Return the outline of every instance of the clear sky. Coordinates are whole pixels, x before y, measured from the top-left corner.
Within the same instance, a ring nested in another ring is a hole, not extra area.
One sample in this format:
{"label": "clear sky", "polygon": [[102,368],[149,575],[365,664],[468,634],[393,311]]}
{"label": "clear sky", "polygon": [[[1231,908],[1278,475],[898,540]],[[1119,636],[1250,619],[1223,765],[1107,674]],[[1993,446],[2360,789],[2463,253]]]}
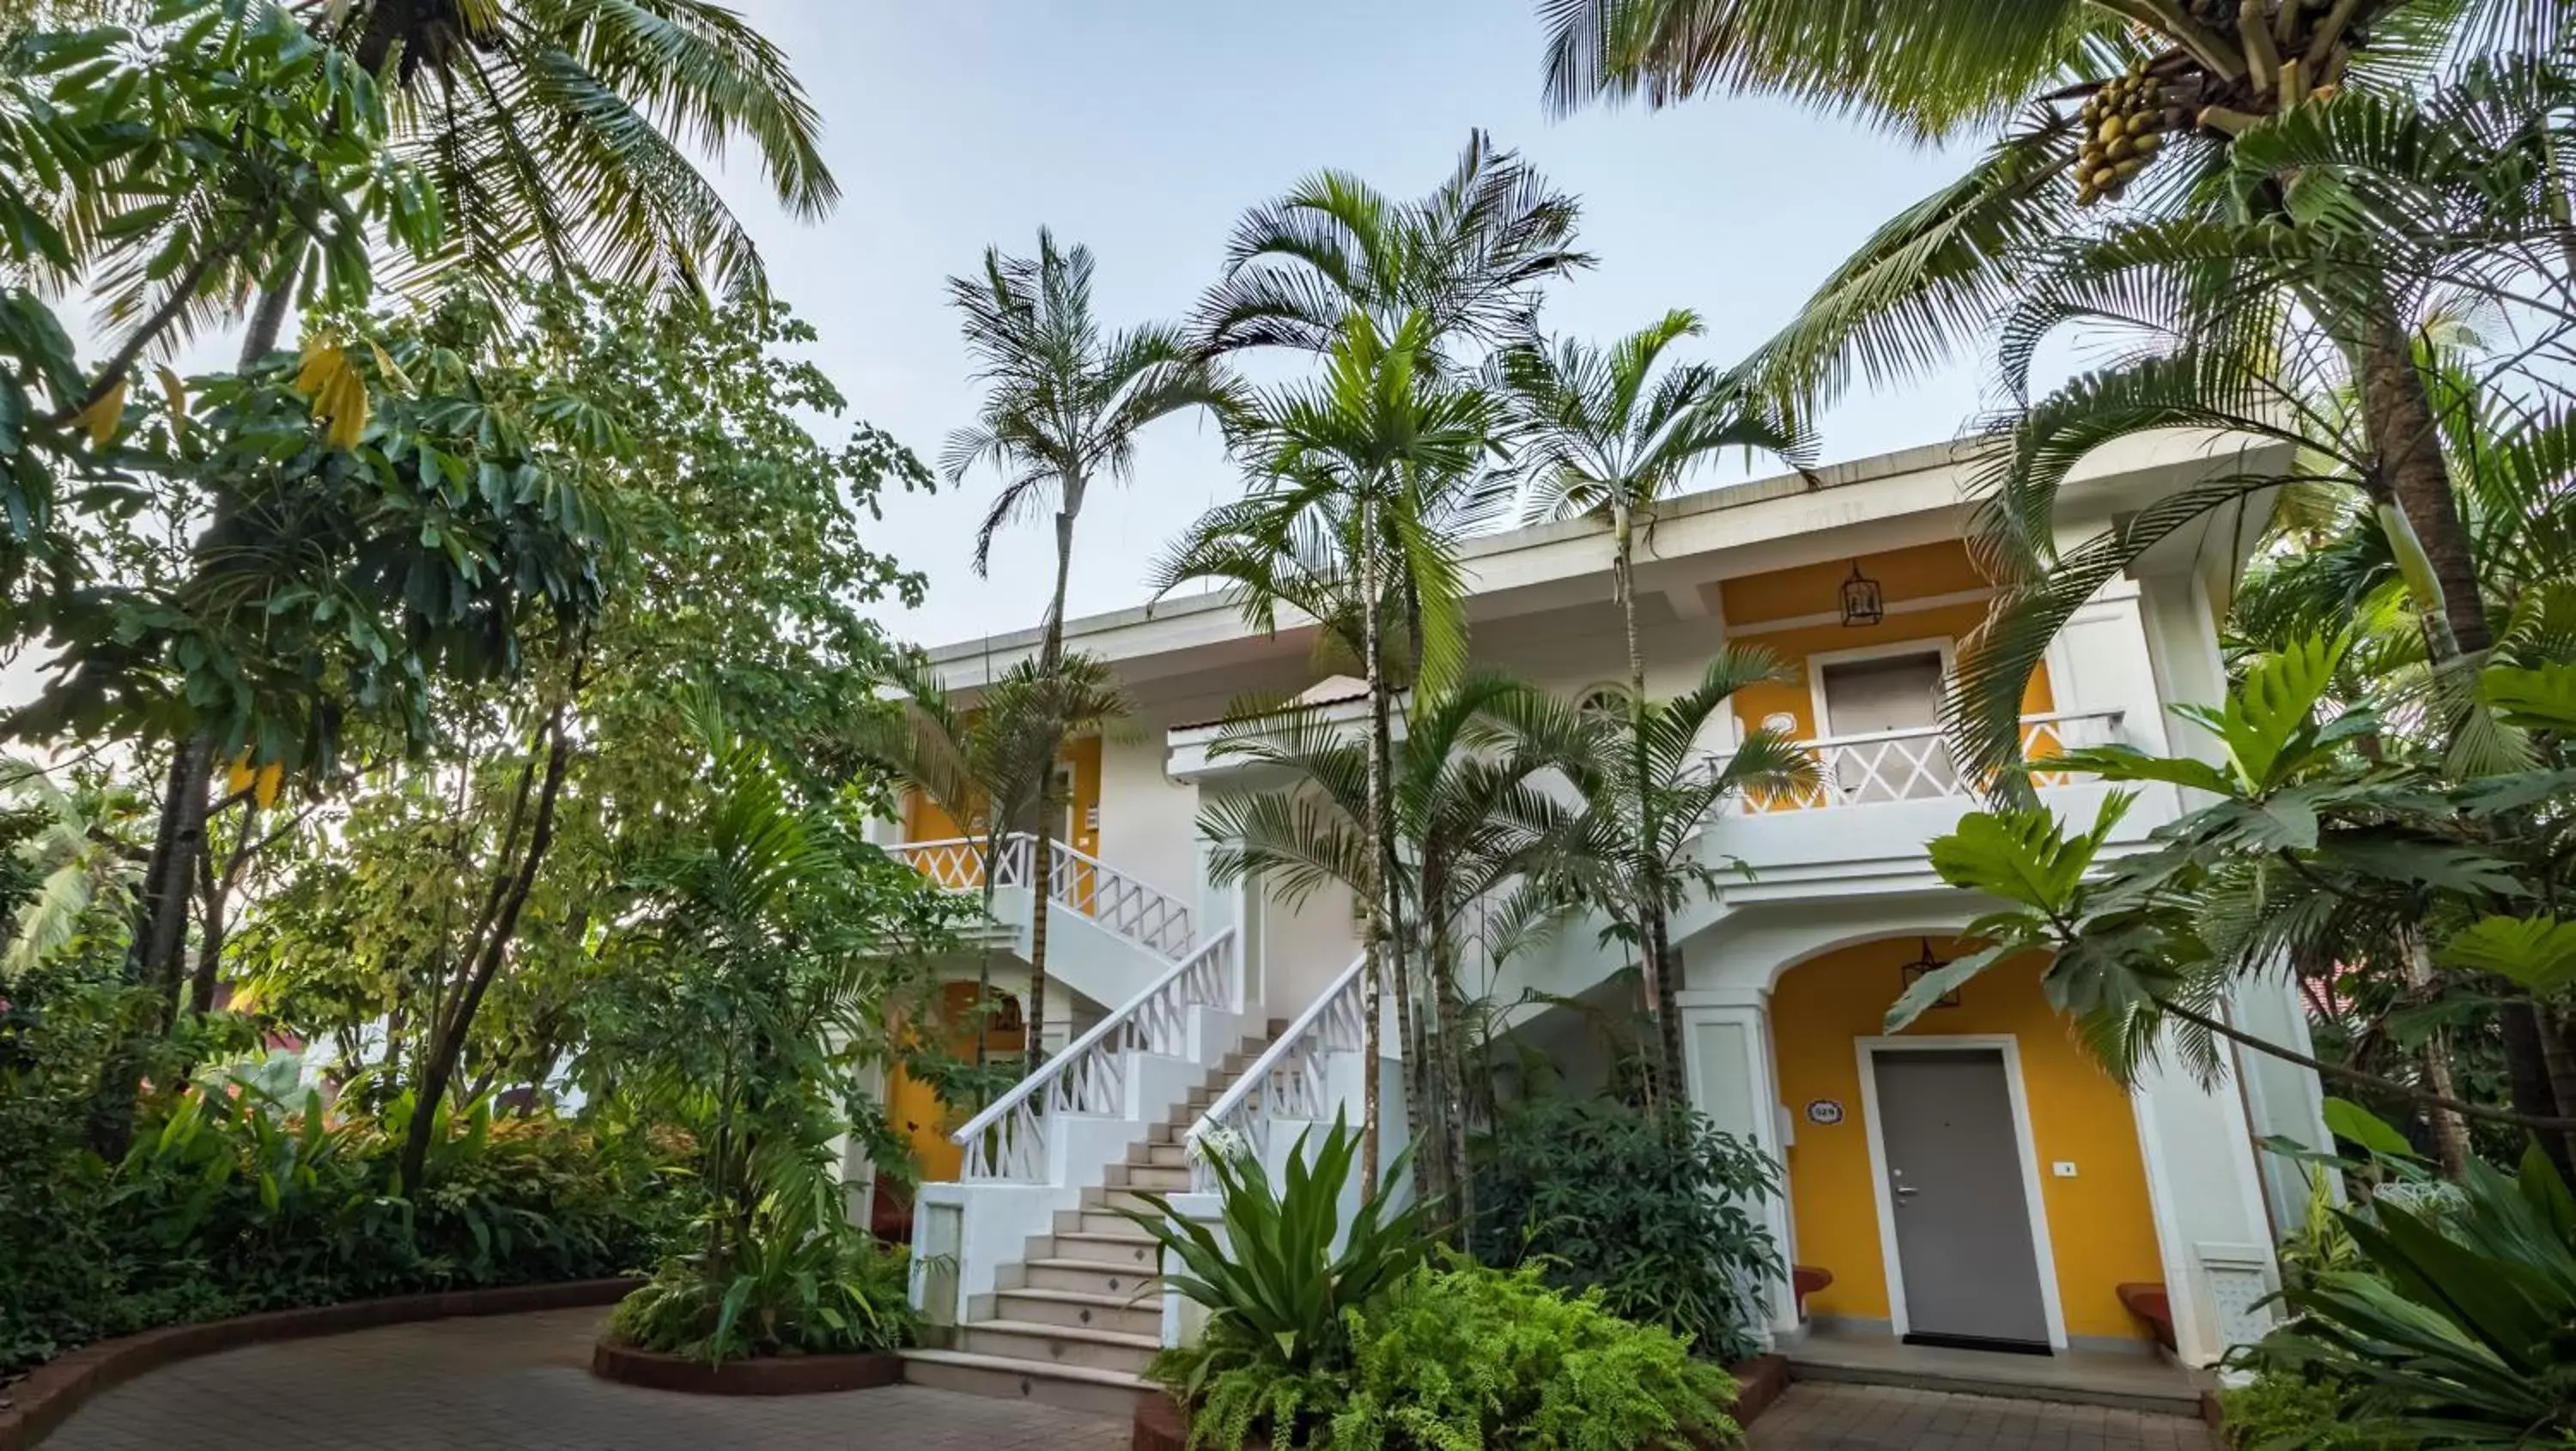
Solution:
{"label": "clear sky", "polygon": [[[817,227],[791,222],[740,177],[730,187],[768,257],[776,287],[822,333],[816,355],[853,407],[933,461],[947,432],[971,416],[976,397],[941,279],[972,268],[988,242],[1026,253],[1040,224],[1098,254],[1097,308],[1111,324],[1184,314],[1213,275],[1238,214],[1319,167],[1347,168],[1400,197],[1425,192],[1445,174],[1471,128],[1482,126],[1584,200],[1583,241],[1601,265],[1552,291],[1546,317],[1552,329],[1609,336],[1686,305],[1708,319],[1707,356],[1729,362],[1787,319],[1810,289],[1880,222],[1954,173],[1958,161],[1782,104],[1716,99],[1655,113],[1634,106],[1551,121],[1540,102],[1541,30],[1529,0],[1298,0],[1188,4],[1173,0],[743,0],[753,18],[786,49],[826,118],[825,151],[846,195],[837,215]],[[1031,522],[997,549],[989,580],[970,571],[970,535],[997,480],[980,474],[957,489],[890,502],[881,537],[900,559],[932,576],[928,607],[885,612],[897,632],[927,644],[1034,625],[1043,609],[1052,561],[1045,525]],[[1145,567],[1186,518],[1240,487],[1208,426],[1179,418],[1146,435],[1131,482],[1094,491],[1080,524],[1070,598],[1077,614],[1141,603]],[[1824,457],[1851,458],[1954,436],[1977,407],[1977,371],[1970,365],[1928,385],[1848,401],[1823,422]]]}

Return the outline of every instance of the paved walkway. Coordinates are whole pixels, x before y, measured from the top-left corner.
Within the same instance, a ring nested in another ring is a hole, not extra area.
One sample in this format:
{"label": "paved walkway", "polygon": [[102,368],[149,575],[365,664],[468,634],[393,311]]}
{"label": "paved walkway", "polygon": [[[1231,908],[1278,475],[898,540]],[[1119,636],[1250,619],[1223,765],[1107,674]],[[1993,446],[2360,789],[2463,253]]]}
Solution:
{"label": "paved walkway", "polygon": [[907,1386],[821,1396],[720,1398],[644,1390],[601,1381],[587,1373],[589,1349],[606,1311],[574,1310],[398,1326],[327,1338],[261,1345],[187,1361],[144,1376],[89,1403],[43,1444],[43,1451],[443,1451],[816,1451],[826,1448],[898,1448],[902,1451],[1105,1451],[1126,1446],[1130,1429],[1121,1421]]}
{"label": "paved walkway", "polygon": [[2131,1411],[1920,1391],[1881,1386],[1807,1382],[1793,1385],[1785,1397],[1754,1425],[1749,1438],[1754,1451],[2046,1451],[2210,1451],[2214,1443],[2205,1427],[2197,1420]]}
{"label": "paved walkway", "polygon": [[[597,1380],[585,1368],[604,1310],[573,1310],[400,1326],[321,1339],[254,1346],[171,1366],[113,1390],[78,1413],[45,1443],[44,1451],[340,1451],[666,1451],[865,1451],[1108,1451],[1128,1444],[1123,1421],[906,1386],[834,1395],[768,1398],[710,1398],[638,1389]],[[1753,1451],[2207,1451],[2212,1444],[2198,1423],[2176,1417],[1854,1385],[1798,1384],[1753,1428]]]}

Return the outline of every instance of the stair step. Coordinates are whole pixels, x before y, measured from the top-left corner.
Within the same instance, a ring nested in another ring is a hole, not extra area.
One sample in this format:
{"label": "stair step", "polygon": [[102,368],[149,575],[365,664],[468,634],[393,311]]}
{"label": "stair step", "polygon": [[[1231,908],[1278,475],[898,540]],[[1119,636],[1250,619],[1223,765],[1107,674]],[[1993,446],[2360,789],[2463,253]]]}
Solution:
{"label": "stair step", "polygon": [[1132,1296],[1052,1289],[1001,1290],[995,1298],[999,1319],[1020,1323],[1068,1326],[1148,1337],[1160,1337],[1162,1325],[1162,1302],[1158,1291],[1140,1296]]}
{"label": "stair step", "polygon": [[1178,1141],[1179,1133],[1175,1126],[1168,1122],[1159,1122],[1146,1125],[1145,1136],[1147,1144],[1170,1144]]}
{"label": "stair step", "polygon": [[1133,1374],[1085,1367],[1041,1364],[963,1351],[921,1349],[902,1351],[905,1382],[932,1388],[999,1399],[1022,1399],[1072,1412],[1125,1418],[1131,1416],[1144,1384]]}
{"label": "stair step", "polygon": [[1113,1210],[1105,1208],[1058,1211],[1054,1218],[1054,1228],[1058,1235],[1071,1234],[1110,1236],[1136,1236],[1150,1240],[1140,1226]]}
{"label": "stair step", "polygon": [[1108,1233],[1093,1231],[1060,1232],[1053,1235],[1052,1253],[1047,1258],[1081,1260],[1101,1265],[1132,1269],[1142,1266],[1148,1272],[1159,1273],[1159,1246],[1149,1237],[1129,1226],[1126,1233]]}
{"label": "stair step", "polygon": [[1004,1320],[972,1322],[960,1327],[962,1348],[969,1352],[1050,1365],[1139,1373],[1161,1347],[1158,1336]]}
{"label": "stair step", "polygon": [[1132,1150],[1128,1162],[1132,1165],[1141,1163],[1145,1166],[1179,1168],[1186,1170],[1189,1164],[1188,1150],[1186,1145],[1175,1143],[1148,1143],[1144,1148],[1141,1162]]}
{"label": "stair step", "polygon": [[1158,1273],[1140,1273],[1134,1266],[1104,1263],[1096,1260],[1050,1257],[1027,1260],[1023,1266],[1027,1289],[1068,1291],[1123,1299],[1132,1295],[1159,1296],[1163,1287]]}
{"label": "stair step", "polygon": [[[1139,1228],[1121,1211],[1131,1211],[1159,1221],[1164,1217],[1132,1188],[1121,1185],[1106,1185],[1082,1190],[1081,1208],[1086,1212],[1118,1215],[1122,1223]],[[1112,1168],[1124,1168],[1128,1166],[1119,1165]]]}
{"label": "stair step", "polygon": [[1145,1190],[1166,1195],[1187,1192],[1191,1186],[1191,1172],[1184,1167],[1129,1163],[1115,1163],[1107,1166],[1103,1182],[1112,1189]]}

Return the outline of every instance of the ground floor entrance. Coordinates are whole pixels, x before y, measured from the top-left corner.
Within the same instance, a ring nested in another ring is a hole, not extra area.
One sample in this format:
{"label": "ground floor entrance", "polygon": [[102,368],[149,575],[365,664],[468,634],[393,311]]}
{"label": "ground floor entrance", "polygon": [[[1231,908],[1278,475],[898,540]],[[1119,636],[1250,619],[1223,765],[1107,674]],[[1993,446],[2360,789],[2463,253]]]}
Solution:
{"label": "ground floor entrance", "polygon": [[2163,1286],[2165,1256],[2133,1097],[2088,1056],[2041,992],[2039,960],[2003,964],[1971,981],[1897,1035],[1886,1032],[1885,1013],[1915,978],[1969,949],[1946,936],[1919,934],[1847,945],[1789,964],[1770,985],[1761,1027],[1778,1102],[1776,1151],[1785,1168],[1788,1234],[1795,1263],[1828,1273],[1831,1283],[1806,1298],[1804,1314],[1825,1329],[1922,1345],[2027,1353],[2152,1349],[2152,1330],[2123,1301],[2122,1286]]}

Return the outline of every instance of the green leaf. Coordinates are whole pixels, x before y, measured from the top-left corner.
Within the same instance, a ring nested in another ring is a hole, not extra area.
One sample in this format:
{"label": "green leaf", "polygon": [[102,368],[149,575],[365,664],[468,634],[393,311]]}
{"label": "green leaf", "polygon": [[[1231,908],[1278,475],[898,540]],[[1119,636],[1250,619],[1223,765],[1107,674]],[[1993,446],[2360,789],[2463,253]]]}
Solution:
{"label": "green leaf", "polygon": [[2576,664],[2554,662],[2531,668],[2491,665],[2480,675],[2481,698],[2501,712],[2508,723],[2525,729],[2576,732]]}
{"label": "green leaf", "polygon": [[2337,1138],[2357,1144],[2375,1154],[2398,1158],[2415,1158],[2416,1154],[2412,1144],[2402,1133],[2366,1109],[2347,1099],[2329,1096],[2323,1102],[2323,1118],[2328,1129]]}
{"label": "green leaf", "polygon": [[2447,939],[2437,952],[2437,959],[2446,965],[2497,973],[2536,995],[2556,994],[2576,982],[2576,922],[2563,923],[2550,916],[2521,917],[2490,915]]}

